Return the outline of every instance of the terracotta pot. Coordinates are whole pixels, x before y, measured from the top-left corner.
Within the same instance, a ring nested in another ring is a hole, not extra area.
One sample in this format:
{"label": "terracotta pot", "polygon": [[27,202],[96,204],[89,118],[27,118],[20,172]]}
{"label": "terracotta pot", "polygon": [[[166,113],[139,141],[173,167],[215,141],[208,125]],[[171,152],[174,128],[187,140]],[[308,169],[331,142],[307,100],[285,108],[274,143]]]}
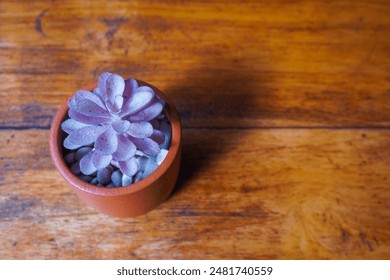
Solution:
{"label": "terracotta pot", "polygon": [[[138,81],[140,85],[147,85],[153,88],[156,94],[166,101],[164,112],[172,127],[172,139],[168,154],[162,163],[152,174],[140,181],[129,186],[114,188],[99,187],[83,181],[72,173],[64,160],[64,152],[63,141],[67,134],[61,130],[61,123],[68,117],[67,113],[69,108],[66,102],[60,107],[53,120],[50,132],[50,150],[51,156],[56,167],[60,173],[73,189],[80,198],[92,206],[98,211],[114,217],[134,217],[145,213],[153,209],[168,198],[173,189],[178,177],[181,157],[181,126],[178,114],[172,102],[160,91],[154,87],[141,81]],[[82,89],[92,90],[97,87],[97,83],[85,87]]]}

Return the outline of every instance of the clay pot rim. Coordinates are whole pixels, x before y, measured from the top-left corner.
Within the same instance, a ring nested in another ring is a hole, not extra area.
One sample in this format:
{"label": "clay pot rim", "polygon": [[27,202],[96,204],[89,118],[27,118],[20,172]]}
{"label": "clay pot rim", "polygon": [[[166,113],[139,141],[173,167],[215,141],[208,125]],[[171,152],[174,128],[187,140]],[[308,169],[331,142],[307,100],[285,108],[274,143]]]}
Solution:
{"label": "clay pot rim", "polygon": [[[156,94],[166,102],[165,104],[164,113],[170,122],[172,129],[172,135],[170,148],[164,160],[158,168],[150,175],[138,182],[130,185],[116,188],[107,188],[93,185],[82,180],[72,173],[63,158],[59,141],[59,136],[62,132],[61,127],[61,123],[67,118],[67,114],[69,109],[68,104],[68,100],[72,98],[74,94],[60,107],[53,119],[50,131],[50,153],[56,167],[65,180],[82,191],[101,196],[119,196],[132,194],[146,188],[154,182],[159,180],[170,167],[173,163],[177,155],[180,151],[181,135],[181,126],[179,116],[173,104],[169,98],[154,86],[140,80],[136,81],[141,85],[145,85],[153,88]],[[80,89],[92,90],[97,87],[97,83],[93,83]]]}

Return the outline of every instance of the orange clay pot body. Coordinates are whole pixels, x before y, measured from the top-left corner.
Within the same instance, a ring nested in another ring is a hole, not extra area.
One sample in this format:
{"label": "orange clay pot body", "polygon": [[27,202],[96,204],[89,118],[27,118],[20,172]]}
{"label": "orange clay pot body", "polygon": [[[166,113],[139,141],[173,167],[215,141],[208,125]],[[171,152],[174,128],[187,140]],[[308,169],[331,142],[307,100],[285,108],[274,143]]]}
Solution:
{"label": "orange clay pot body", "polygon": [[[115,188],[98,187],[83,181],[72,173],[64,160],[64,152],[63,141],[67,134],[61,130],[61,123],[68,118],[67,113],[69,108],[67,102],[61,106],[53,120],[50,133],[50,152],[55,166],[79,197],[100,212],[115,217],[132,217],[141,215],[153,209],[168,198],[176,183],[179,171],[181,156],[181,126],[178,114],[172,102],[162,93],[154,87],[146,83],[138,81],[139,85],[147,85],[154,89],[156,94],[166,102],[164,112],[172,127],[172,138],[170,147],[167,156],[158,168],[150,175],[137,183],[127,186]],[[96,83],[82,89],[92,90],[97,87]]]}

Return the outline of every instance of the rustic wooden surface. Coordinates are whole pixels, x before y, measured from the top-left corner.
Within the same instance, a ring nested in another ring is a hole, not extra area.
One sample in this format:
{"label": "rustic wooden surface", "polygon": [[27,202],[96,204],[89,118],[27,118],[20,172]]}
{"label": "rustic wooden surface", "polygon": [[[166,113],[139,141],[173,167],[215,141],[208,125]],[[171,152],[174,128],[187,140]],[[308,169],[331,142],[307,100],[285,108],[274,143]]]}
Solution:
{"label": "rustic wooden surface", "polygon": [[[0,246],[3,259],[390,259],[390,1],[103,1],[19,1],[1,0],[0,8]],[[183,163],[179,181],[173,195],[157,209],[141,217],[128,219],[114,219],[98,213],[78,199],[52,165],[48,150],[48,137],[51,120],[59,105],[78,88],[96,80],[101,71],[110,71],[148,81],[170,96],[180,112],[183,125]]]}

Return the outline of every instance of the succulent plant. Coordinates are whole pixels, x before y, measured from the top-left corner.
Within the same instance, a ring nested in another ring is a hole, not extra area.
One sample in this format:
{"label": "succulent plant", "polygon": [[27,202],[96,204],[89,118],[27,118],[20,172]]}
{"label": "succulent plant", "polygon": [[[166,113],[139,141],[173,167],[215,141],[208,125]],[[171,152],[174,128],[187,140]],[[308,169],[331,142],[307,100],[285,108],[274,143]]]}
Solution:
{"label": "succulent plant", "polygon": [[[129,179],[140,173],[139,177],[147,175],[151,169],[147,165],[153,165],[166,155],[167,149],[166,139],[169,132],[168,124],[163,114],[164,101],[156,95],[153,89],[147,86],[139,86],[135,79],[124,80],[120,75],[105,72],[98,78],[98,86],[93,92],[85,90],[77,91],[72,99],[68,102],[69,108],[68,114],[69,118],[62,123],[62,129],[69,134],[65,139],[63,146],[72,151],[64,158],[67,162],[72,163],[71,169],[73,173],[80,174],[80,178],[91,183],[112,184],[116,186],[129,184],[138,178]],[[154,161],[147,161],[150,157]]]}

